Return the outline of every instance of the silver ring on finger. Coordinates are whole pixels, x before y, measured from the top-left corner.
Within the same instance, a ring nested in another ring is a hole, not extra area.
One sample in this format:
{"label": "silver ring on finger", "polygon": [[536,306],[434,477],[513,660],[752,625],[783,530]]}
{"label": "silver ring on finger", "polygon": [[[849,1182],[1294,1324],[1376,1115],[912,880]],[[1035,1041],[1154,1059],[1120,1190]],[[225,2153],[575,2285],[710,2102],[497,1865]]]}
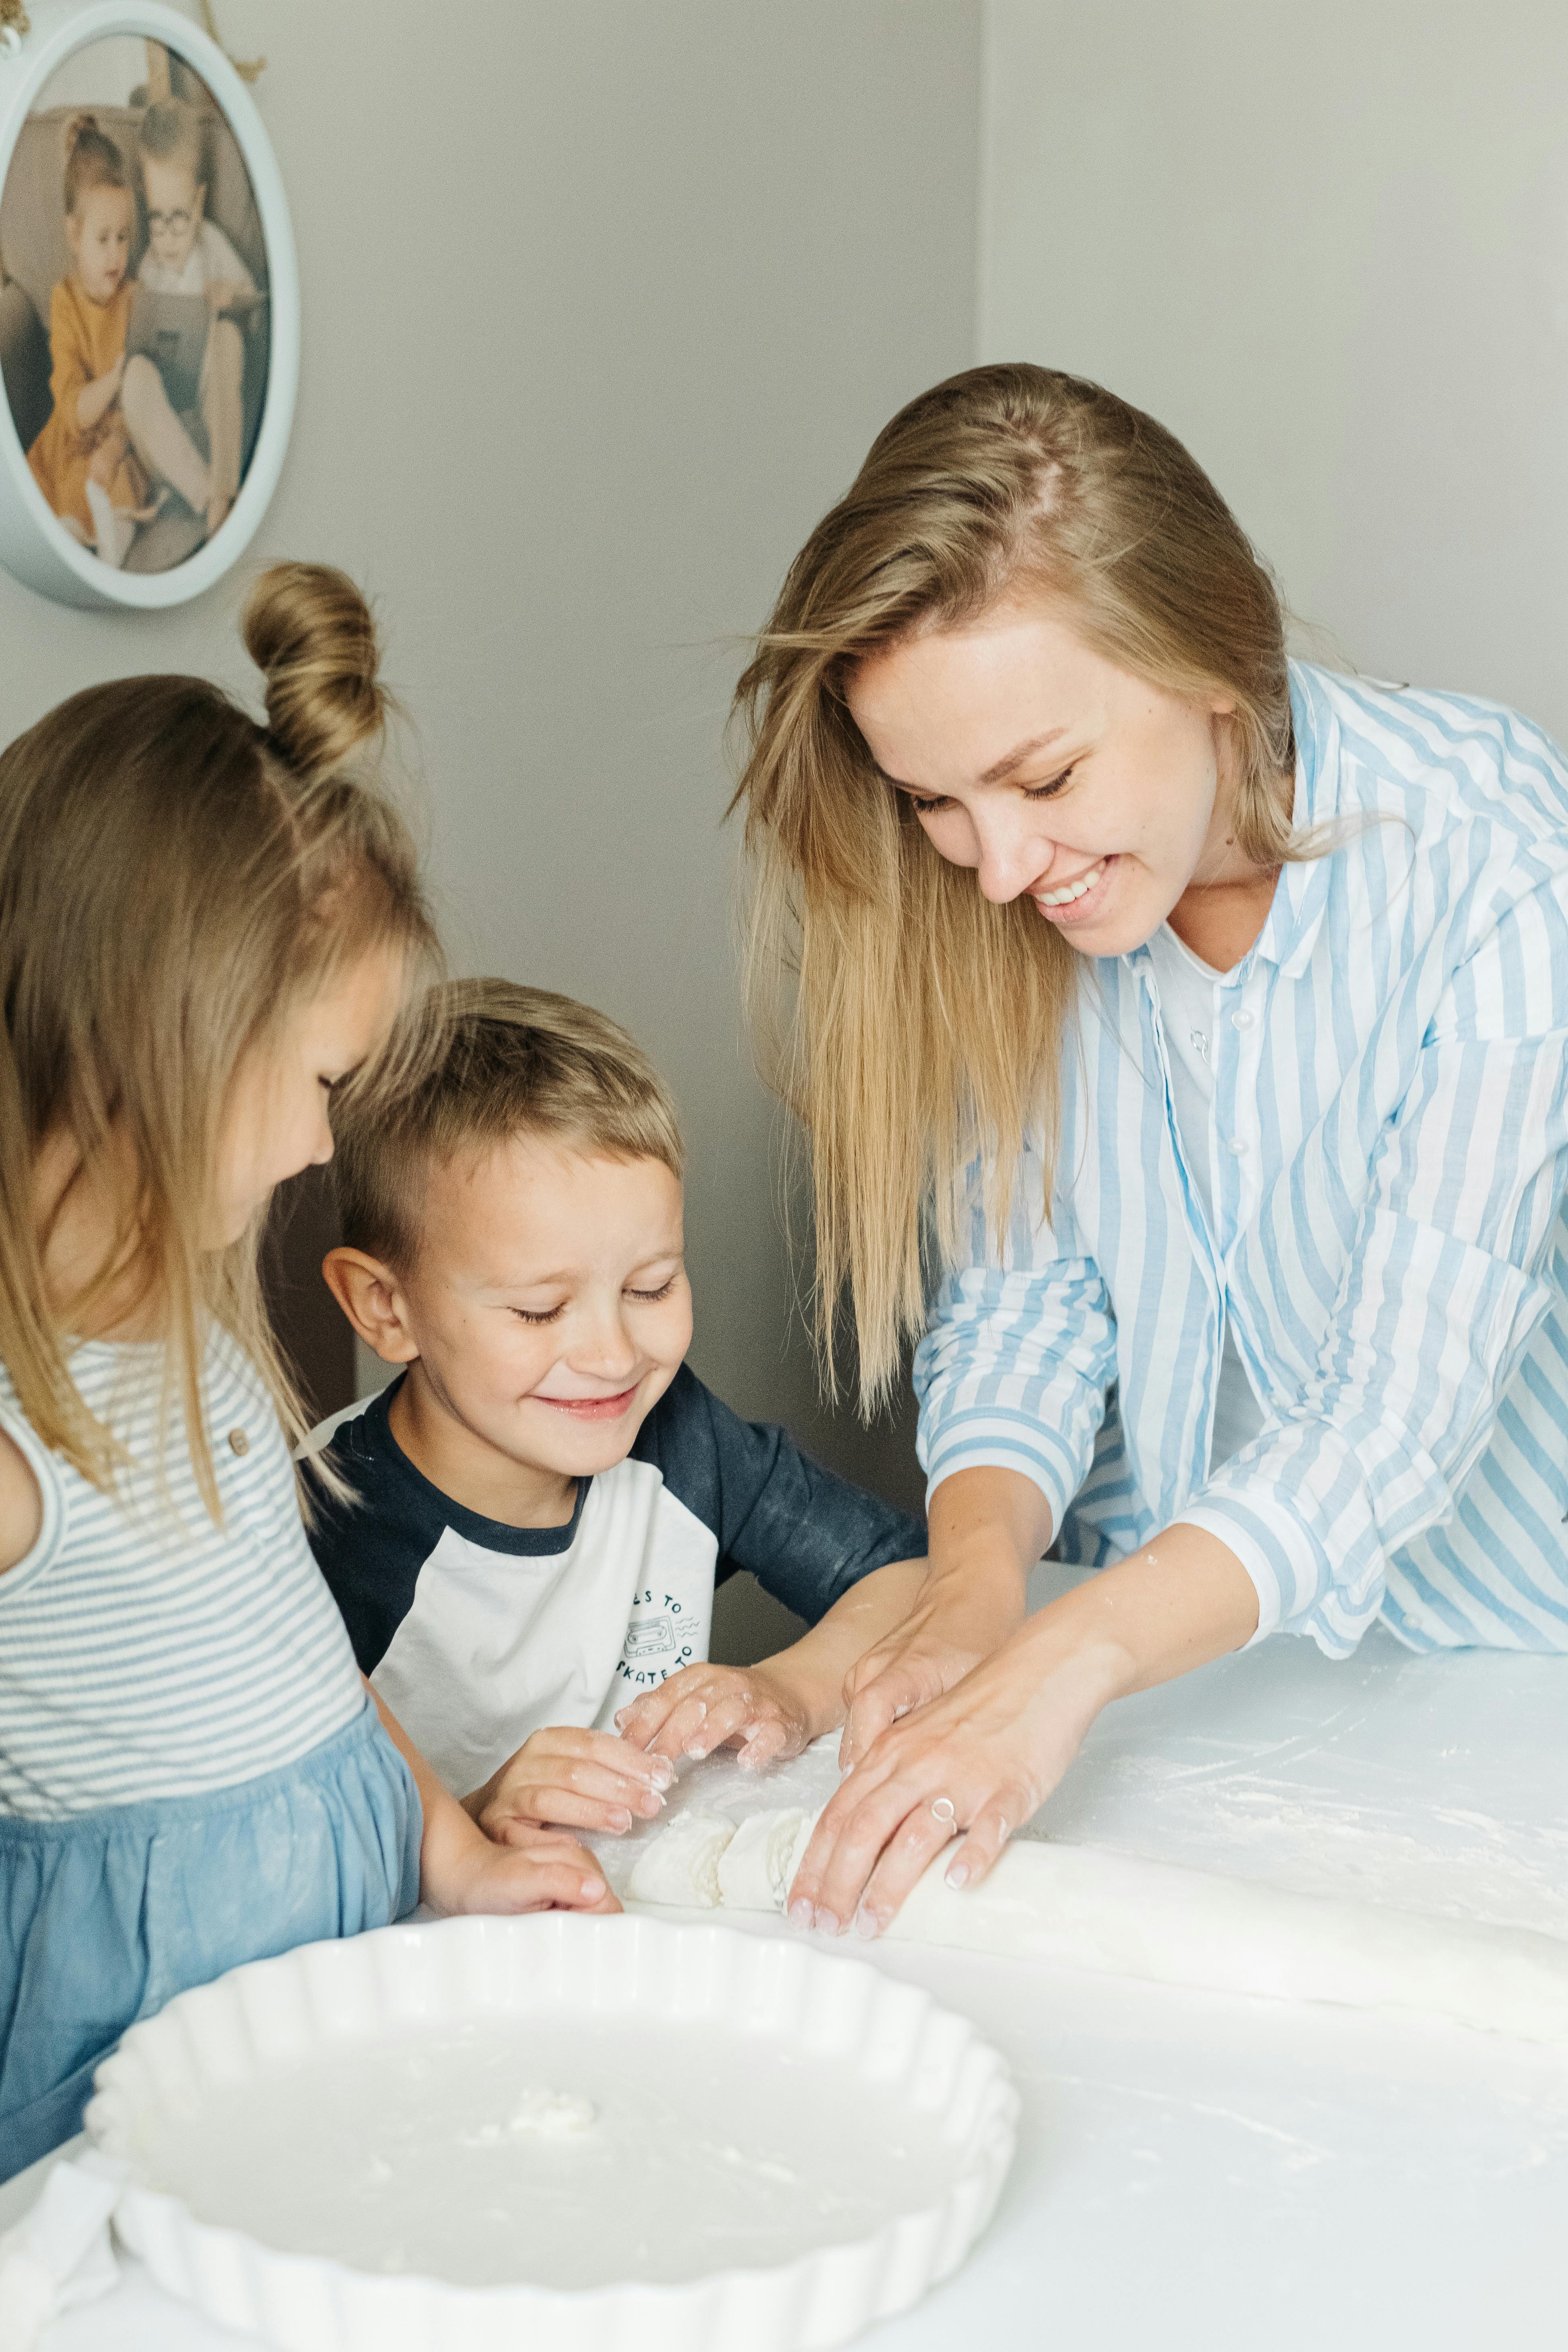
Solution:
{"label": "silver ring on finger", "polygon": [[932,1801],[930,1809],[932,1817],[939,1822],[951,1829],[956,1825],[956,1809],[952,1800],[944,1795]]}

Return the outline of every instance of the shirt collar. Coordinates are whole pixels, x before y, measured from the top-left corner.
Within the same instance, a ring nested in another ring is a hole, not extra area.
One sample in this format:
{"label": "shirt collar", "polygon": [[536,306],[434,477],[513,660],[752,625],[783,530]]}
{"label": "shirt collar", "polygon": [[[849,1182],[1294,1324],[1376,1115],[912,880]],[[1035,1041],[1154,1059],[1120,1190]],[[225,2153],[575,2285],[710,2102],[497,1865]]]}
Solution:
{"label": "shirt collar", "polygon": [[[1339,766],[1339,725],[1319,671],[1293,661],[1288,666],[1296,760],[1292,824],[1298,835],[1310,833],[1338,814],[1336,782]],[[1328,856],[1284,865],[1267,919],[1250,956],[1275,965],[1285,977],[1295,977],[1307,968],[1327,908],[1331,877]]]}
{"label": "shirt collar", "polygon": [[[1295,754],[1292,829],[1300,835],[1338,816],[1340,729],[1324,681],[1325,674],[1310,666],[1291,661],[1288,666]],[[1307,968],[1326,911],[1330,884],[1328,856],[1283,866],[1266,921],[1252,949],[1226,978],[1240,979],[1260,960],[1275,965],[1284,977],[1296,977]],[[1147,991],[1155,989],[1150,946],[1146,941],[1122,960],[1141,972]]]}

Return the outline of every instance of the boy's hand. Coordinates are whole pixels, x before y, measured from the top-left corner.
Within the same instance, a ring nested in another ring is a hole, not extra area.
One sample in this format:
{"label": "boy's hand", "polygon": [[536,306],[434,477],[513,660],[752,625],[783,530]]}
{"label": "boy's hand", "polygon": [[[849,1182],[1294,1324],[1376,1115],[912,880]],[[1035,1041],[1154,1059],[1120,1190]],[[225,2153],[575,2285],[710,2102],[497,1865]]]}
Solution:
{"label": "boy's hand", "polygon": [[205,290],[209,308],[216,313],[226,310],[243,299],[244,290],[239,281],[223,278],[212,278],[207,280]]}
{"label": "boy's hand", "polygon": [[514,1914],[556,1909],[607,1914],[621,1908],[592,1858],[570,1836],[533,1826],[525,1836],[521,1833],[504,1846],[476,1841],[444,1874],[439,1907],[447,1914]]}
{"label": "boy's hand", "polygon": [[535,1732],[485,1786],[463,1800],[464,1807],[489,1839],[500,1844],[525,1844],[537,1838],[542,1823],[619,1833],[629,1832],[635,1818],[652,1819],[660,1811],[674,1771],[664,1757],[642,1753],[611,1734],[572,1727],[553,1727]]}
{"label": "boy's hand", "polygon": [[674,1675],[616,1714],[616,1720],[624,1742],[656,1758],[704,1757],[727,1742],[739,1747],[741,1766],[752,1769],[799,1754],[816,1733],[805,1699],[786,1676],[765,1664],[743,1670],[700,1662]]}

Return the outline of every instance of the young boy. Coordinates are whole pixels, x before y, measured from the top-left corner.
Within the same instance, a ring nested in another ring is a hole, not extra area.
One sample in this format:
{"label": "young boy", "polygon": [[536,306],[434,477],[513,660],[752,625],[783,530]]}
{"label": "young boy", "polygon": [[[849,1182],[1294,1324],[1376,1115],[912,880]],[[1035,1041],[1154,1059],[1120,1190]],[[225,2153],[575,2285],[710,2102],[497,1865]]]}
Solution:
{"label": "young boy", "polygon": [[[254,304],[258,291],[249,272],[218,224],[206,218],[207,171],[203,120],[186,101],[168,98],[148,107],[138,126],[137,152],[146,211],[148,243],[137,280],[150,295],[185,296],[205,301],[211,315],[196,384],[172,392],[156,363],[144,352],[133,352],[127,364],[121,400],[137,452],[155,478],[167,481],[205,521],[208,539],[218,530],[238,493],[242,451],[243,339],[234,315]],[[204,453],[191,437],[192,409],[182,405],[192,390],[207,446]]]}
{"label": "young boy", "polygon": [[[781,1429],[742,1422],[685,1367],[693,1317],[682,1252],[682,1146],[669,1095],[633,1041],[603,1015],[563,997],[487,979],[438,991],[442,1047],[436,1075],[392,1117],[345,1120],[333,1163],[345,1240],[324,1262],[326,1279],[360,1338],[404,1373],[380,1397],[323,1424],[310,1443],[353,1497],[321,1496],[313,1543],[364,1671],[439,1773],[493,1838],[543,1823],[621,1832],[658,1811],[674,1768],[651,1744],[671,1724],[690,1755],[736,1738],[753,1765],[793,1751],[843,1720],[842,1684],[856,1661],[910,1612],[924,1573],[922,1527],[807,1460]],[[744,1675],[706,1665],[714,1582],[742,1567],[816,1628],[797,1645]],[[610,1727],[634,1702],[666,1686],[670,1706],[639,1709],[639,1738],[617,1739]]]}

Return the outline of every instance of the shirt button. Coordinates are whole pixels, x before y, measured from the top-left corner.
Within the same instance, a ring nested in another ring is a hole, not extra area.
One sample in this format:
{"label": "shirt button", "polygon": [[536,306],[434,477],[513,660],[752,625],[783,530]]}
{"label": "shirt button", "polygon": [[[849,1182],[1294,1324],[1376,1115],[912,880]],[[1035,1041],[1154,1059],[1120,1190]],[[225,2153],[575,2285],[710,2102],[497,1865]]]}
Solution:
{"label": "shirt button", "polygon": [[244,1456],[248,1453],[250,1441],[247,1433],[243,1427],[234,1427],[227,1433],[227,1443],[232,1452],[237,1456]]}
{"label": "shirt button", "polygon": [[1247,1010],[1239,1010],[1232,1014],[1232,1026],[1238,1031],[1244,1031],[1253,1026],[1254,1015]]}
{"label": "shirt button", "polygon": [[1226,1148],[1231,1155],[1238,1158],[1246,1153],[1247,1147],[1245,1139],[1238,1137],[1228,1138]]}

